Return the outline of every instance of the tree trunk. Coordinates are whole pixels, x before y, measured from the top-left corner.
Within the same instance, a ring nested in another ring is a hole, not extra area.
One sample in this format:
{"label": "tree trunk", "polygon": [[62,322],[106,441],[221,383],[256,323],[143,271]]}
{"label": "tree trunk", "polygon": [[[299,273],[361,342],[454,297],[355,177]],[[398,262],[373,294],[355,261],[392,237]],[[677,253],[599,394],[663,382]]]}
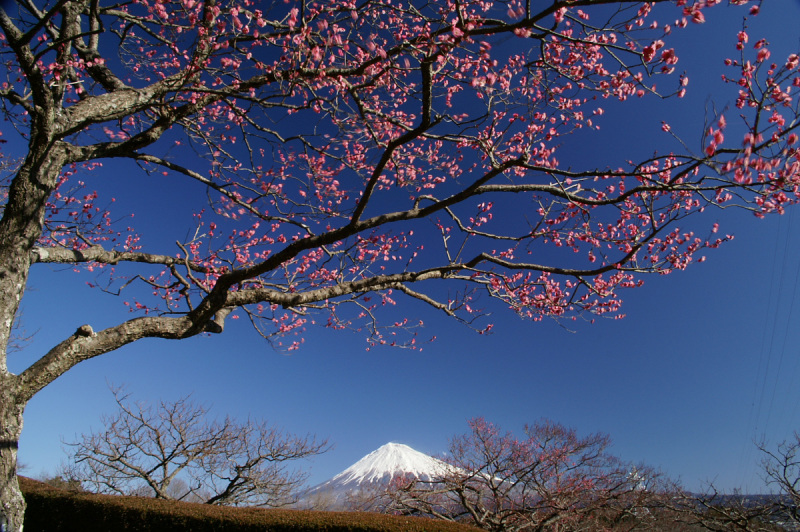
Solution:
{"label": "tree trunk", "polygon": [[9,381],[12,376],[8,375],[0,379],[0,435],[0,532],[22,532],[25,507],[25,502],[19,487],[17,479],[17,454],[19,438],[22,430],[24,405],[20,405],[9,389],[15,386]]}
{"label": "tree trunk", "polygon": [[18,172],[9,190],[9,198],[0,221],[0,312],[0,532],[22,532],[25,503],[19,487],[16,475],[18,443],[23,423],[23,412],[26,400],[21,399],[19,378],[8,371],[6,356],[15,316],[24,292],[31,263],[30,253],[37,240],[41,236],[46,202],[56,184],[64,158],[63,151],[53,150],[58,155],[49,158],[29,156]]}

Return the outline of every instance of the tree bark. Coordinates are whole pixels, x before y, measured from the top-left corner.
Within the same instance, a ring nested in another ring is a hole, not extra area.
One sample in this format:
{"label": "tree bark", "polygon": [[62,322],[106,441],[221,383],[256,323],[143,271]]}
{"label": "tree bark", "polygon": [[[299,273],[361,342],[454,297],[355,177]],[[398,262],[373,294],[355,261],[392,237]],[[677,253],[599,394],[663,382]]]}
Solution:
{"label": "tree bark", "polygon": [[21,379],[8,371],[6,355],[14,321],[25,289],[31,264],[31,253],[42,233],[47,200],[56,186],[60,172],[67,160],[67,146],[53,141],[51,114],[41,110],[32,119],[38,125],[40,133],[30,140],[28,155],[11,183],[8,199],[0,223],[0,322],[0,532],[22,532],[25,504],[16,476],[18,444],[23,424],[23,413],[27,398],[21,394]]}
{"label": "tree bark", "polygon": [[17,455],[18,445],[23,423],[23,413],[24,407],[10,391],[15,385],[9,381],[15,377],[8,375],[3,375],[0,379],[0,442],[0,532],[22,532],[25,507],[25,502],[19,487],[17,477]]}

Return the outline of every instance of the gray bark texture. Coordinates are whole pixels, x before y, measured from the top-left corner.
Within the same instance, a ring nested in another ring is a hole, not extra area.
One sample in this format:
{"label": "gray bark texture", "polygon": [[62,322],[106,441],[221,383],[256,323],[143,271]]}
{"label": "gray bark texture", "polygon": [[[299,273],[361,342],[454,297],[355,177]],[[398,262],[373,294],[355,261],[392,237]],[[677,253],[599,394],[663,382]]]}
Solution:
{"label": "gray bark texture", "polygon": [[2,385],[0,392],[0,531],[7,532],[21,532],[25,508],[25,502],[18,484],[16,472],[18,443],[22,428],[23,418],[23,406],[17,403],[16,399],[8,394],[7,377],[1,377],[0,381]]}

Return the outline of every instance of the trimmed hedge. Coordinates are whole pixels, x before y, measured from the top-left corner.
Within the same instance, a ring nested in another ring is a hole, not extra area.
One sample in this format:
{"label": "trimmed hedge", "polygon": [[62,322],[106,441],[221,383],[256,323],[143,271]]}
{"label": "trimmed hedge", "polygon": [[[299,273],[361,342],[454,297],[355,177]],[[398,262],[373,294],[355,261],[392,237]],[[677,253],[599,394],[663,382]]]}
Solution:
{"label": "trimmed hedge", "polygon": [[336,532],[473,532],[477,529],[464,525],[429,519],[358,512],[329,512],[275,509],[239,508],[169,501],[140,497],[128,497],[69,492],[25,477],[18,478],[27,503],[24,525],[25,532],[151,532],[155,531],[230,532],[294,532],[313,531]]}

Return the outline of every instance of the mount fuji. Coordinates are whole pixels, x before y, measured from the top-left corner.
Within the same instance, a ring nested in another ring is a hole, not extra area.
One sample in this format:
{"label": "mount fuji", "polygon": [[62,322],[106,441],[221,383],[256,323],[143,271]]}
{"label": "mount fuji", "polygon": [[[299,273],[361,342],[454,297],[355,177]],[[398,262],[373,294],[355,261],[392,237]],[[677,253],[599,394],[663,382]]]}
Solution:
{"label": "mount fuji", "polygon": [[[364,457],[351,466],[327,481],[317,485],[308,490],[302,499],[301,506],[324,506],[330,509],[338,509],[361,506],[368,499],[373,500],[380,495],[394,478],[400,476],[411,476],[423,480],[430,480],[445,473],[450,466],[442,461],[415,450],[407,445],[396,443],[387,443]],[[354,500],[360,504],[353,504]]]}

